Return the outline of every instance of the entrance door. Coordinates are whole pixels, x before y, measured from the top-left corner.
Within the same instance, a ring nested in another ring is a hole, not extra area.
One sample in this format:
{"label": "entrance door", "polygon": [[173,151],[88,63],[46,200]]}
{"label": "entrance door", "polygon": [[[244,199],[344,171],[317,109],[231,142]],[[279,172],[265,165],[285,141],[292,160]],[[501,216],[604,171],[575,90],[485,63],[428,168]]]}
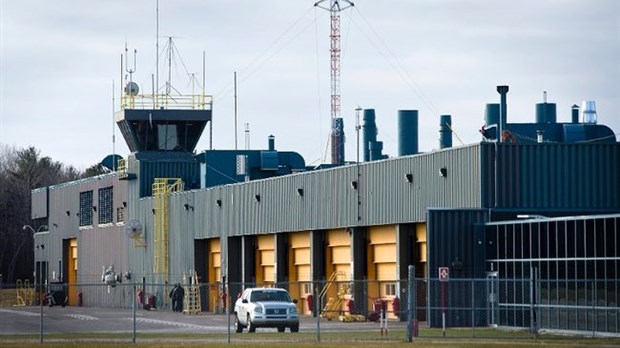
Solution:
{"label": "entrance door", "polygon": [[66,275],[67,291],[68,305],[75,306],[77,305],[77,291],[76,289],[78,265],[78,250],[77,239],[73,238],[66,241],[67,254],[66,267]]}

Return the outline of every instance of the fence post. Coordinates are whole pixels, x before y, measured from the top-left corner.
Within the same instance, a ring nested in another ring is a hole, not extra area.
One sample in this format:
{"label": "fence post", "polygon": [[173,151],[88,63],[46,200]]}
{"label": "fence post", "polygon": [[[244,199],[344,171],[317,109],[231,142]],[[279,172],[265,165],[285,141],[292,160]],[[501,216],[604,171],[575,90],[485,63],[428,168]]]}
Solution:
{"label": "fence post", "polygon": [[592,326],[592,330],[593,338],[596,337],[596,331],[598,319],[596,313],[596,280],[592,280],[592,311],[593,315]]}
{"label": "fence post", "polygon": [[414,306],[414,293],[415,271],[415,267],[412,265],[408,265],[408,285],[407,308],[407,341],[412,343],[413,337],[412,326],[415,319]]}
{"label": "fence post", "polygon": [[136,342],[136,317],[137,297],[136,286],[135,282],[136,281],[132,282],[133,286],[133,292],[132,296],[133,298],[132,302],[133,312],[133,316],[132,341],[134,345]]}
{"label": "fence post", "polygon": [[533,336],[534,334],[534,323],[535,319],[534,312],[534,268],[530,267],[530,277],[529,281],[530,289],[530,332]]}
{"label": "fence post", "polygon": [[474,279],[472,279],[471,282],[471,291],[472,295],[471,300],[471,317],[472,333],[472,337],[475,337],[475,312],[477,308],[476,309],[475,302],[475,288]]}
{"label": "fence post", "polygon": [[315,283],[315,292],[316,296],[315,297],[316,299],[314,305],[315,307],[315,311],[317,319],[317,342],[321,343],[320,336],[320,327],[321,307],[320,286],[319,287],[320,282]]}

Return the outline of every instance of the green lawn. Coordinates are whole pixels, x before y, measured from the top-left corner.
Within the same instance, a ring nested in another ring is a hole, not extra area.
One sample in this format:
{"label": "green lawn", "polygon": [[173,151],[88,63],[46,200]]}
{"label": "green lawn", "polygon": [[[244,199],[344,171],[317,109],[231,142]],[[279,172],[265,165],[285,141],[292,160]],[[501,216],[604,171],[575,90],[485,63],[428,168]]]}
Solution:
{"label": "green lawn", "polygon": [[[382,336],[378,332],[353,332],[321,333],[321,344],[317,344],[317,334],[310,332],[296,334],[268,332],[252,334],[231,334],[231,344],[227,343],[228,336],[224,334],[181,334],[169,333],[137,335],[137,347],[281,347],[313,347],[330,348],[359,347],[374,347],[388,345],[392,348],[409,347],[554,347],[620,347],[620,339],[609,339],[575,338],[563,336],[543,335],[533,338],[523,331],[509,331],[486,329],[477,330],[477,337],[466,337],[466,330],[450,329],[448,337],[442,338],[440,330],[422,330],[423,337],[415,338],[413,344],[405,341],[406,333],[401,330],[390,331],[388,336]],[[133,347],[130,334],[50,334],[44,336],[44,347],[80,347],[86,345],[90,348],[117,347]],[[39,335],[0,335],[0,347],[39,347]]]}

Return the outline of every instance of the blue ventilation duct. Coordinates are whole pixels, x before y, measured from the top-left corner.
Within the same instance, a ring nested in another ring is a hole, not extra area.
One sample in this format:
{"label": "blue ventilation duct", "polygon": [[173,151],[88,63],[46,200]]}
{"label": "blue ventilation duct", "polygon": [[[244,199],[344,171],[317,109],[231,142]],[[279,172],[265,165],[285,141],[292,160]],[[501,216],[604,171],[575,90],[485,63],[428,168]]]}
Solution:
{"label": "blue ventilation duct", "polygon": [[376,142],[377,138],[377,129],[375,121],[375,109],[363,109],[363,126],[362,124],[363,131],[363,161],[370,161],[370,143]]}
{"label": "blue ventilation duct", "polygon": [[440,149],[448,148],[452,147],[452,140],[451,119],[451,115],[440,115],[440,135],[439,133],[440,140]]}
{"label": "blue ventilation duct", "polygon": [[398,155],[401,156],[416,154],[418,153],[418,110],[398,110]]}

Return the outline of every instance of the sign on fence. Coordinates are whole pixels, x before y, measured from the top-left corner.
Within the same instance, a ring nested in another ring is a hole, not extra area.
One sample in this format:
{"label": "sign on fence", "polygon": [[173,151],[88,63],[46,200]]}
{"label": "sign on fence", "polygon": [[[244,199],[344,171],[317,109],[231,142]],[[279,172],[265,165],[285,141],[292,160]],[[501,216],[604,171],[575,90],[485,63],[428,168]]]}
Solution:
{"label": "sign on fence", "polygon": [[449,281],[449,268],[447,267],[439,267],[439,281],[440,281],[444,282]]}

